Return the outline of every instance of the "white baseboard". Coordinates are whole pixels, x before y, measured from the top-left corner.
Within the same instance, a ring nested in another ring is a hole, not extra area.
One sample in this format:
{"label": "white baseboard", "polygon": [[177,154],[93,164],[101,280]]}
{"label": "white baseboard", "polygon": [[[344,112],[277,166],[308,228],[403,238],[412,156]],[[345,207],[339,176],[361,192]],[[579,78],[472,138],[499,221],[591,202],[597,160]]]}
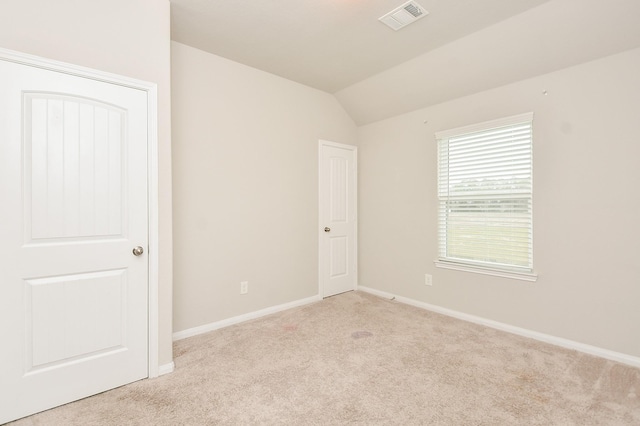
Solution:
{"label": "white baseboard", "polygon": [[173,372],[175,368],[175,364],[173,361],[169,363],[159,366],[158,375],[159,376],[165,375]]}
{"label": "white baseboard", "polygon": [[430,304],[401,296],[396,295],[364,286],[358,286],[358,290],[372,294],[383,298],[395,300],[402,303],[434,312],[503,331],[573,350],[615,361],[638,368],[640,368],[640,357],[633,356],[586,344],[526,329],[503,323]]}
{"label": "white baseboard", "polygon": [[200,326],[180,331],[173,333],[173,341],[175,341],[194,336],[236,324],[293,308],[316,302],[322,300],[322,298],[319,294],[311,297],[271,307],[218,321]]}

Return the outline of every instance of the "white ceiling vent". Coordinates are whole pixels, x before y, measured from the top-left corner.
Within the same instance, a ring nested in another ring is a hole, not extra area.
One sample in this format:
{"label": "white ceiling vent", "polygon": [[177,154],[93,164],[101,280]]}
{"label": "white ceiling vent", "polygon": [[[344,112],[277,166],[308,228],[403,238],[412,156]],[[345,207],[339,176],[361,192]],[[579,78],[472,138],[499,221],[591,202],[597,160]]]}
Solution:
{"label": "white ceiling vent", "polygon": [[396,31],[413,22],[427,15],[428,11],[414,1],[410,1],[379,18],[379,20],[391,28]]}

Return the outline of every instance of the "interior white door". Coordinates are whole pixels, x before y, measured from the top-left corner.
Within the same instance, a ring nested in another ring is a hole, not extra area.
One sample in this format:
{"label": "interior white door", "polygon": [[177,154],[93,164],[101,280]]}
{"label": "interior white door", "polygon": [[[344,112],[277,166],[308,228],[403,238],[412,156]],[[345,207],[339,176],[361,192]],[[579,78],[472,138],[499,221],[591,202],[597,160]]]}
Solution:
{"label": "interior white door", "polygon": [[[0,60],[0,197],[2,207],[0,233],[0,424],[18,418],[113,388],[148,376],[148,314],[147,95],[144,91],[8,61]],[[132,251],[137,245],[145,251],[137,256]]]}
{"label": "interior white door", "polygon": [[356,289],[357,279],[357,199],[356,191],[357,185],[357,148],[353,146],[340,144],[324,141],[320,141],[319,189],[320,193],[320,250],[319,261],[321,293],[324,298],[337,294]]}

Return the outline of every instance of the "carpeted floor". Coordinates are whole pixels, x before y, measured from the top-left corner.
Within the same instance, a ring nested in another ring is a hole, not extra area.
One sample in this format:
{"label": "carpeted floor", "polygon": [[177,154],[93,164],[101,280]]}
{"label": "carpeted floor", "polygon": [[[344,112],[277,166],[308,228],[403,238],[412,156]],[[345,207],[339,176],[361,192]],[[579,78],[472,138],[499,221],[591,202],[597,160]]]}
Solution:
{"label": "carpeted floor", "polygon": [[176,342],[175,349],[176,372],[153,380],[145,380],[17,421],[13,425],[450,425],[640,425],[640,370],[613,362],[523,338],[358,292],[350,292],[320,302]]}

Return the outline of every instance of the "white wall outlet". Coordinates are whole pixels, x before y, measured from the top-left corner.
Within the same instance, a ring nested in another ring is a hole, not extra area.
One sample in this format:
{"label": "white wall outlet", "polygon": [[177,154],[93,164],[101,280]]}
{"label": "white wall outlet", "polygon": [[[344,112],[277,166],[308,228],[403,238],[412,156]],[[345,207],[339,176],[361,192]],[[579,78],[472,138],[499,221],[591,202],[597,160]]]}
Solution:
{"label": "white wall outlet", "polygon": [[248,281],[242,281],[240,284],[240,294],[247,294],[248,292]]}
{"label": "white wall outlet", "polygon": [[430,286],[434,285],[433,284],[432,275],[430,274],[425,274],[425,285]]}

